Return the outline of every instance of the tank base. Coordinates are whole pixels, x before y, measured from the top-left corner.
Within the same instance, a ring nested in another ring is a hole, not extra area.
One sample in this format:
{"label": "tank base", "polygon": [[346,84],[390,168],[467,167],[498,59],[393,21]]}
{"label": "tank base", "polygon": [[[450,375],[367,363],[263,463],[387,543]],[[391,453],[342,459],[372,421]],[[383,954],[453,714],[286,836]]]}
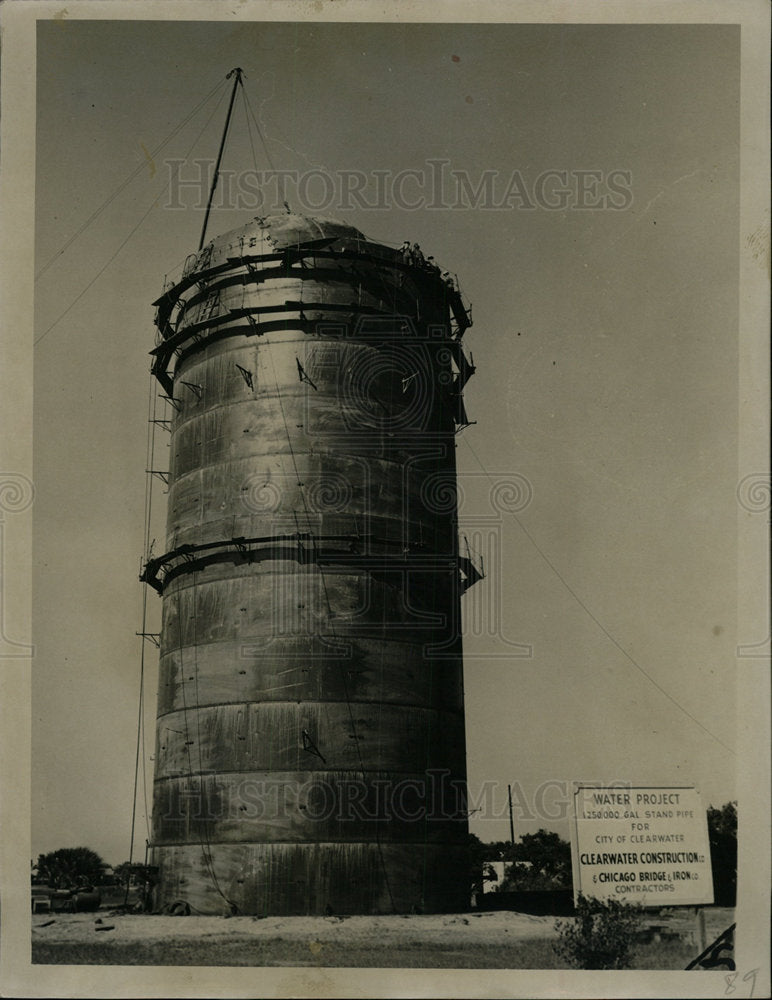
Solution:
{"label": "tank base", "polygon": [[239,914],[261,916],[457,912],[469,909],[469,870],[466,848],[460,845],[349,843],[292,844],[182,845],[155,848],[154,857],[159,869],[159,881],[154,898],[156,911],[212,915]]}

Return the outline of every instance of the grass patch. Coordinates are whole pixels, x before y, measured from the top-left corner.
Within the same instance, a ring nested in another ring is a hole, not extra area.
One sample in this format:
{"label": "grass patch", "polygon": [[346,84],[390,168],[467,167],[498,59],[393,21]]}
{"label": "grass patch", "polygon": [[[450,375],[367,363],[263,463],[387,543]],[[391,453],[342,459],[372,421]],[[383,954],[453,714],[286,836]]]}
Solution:
{"label": "grass patch", "polygon": [[680,940],[674,940],[637,946],[634,951],[633,962],[633,968],[639,970],[685,970],[687,965],[699,954],[698,948],[693,944]]}
{"label": "grass patch", "polygon": [[511,945],[492,945],[473,943],[461,947],[432,943],[400,943],[398,948],[389,949],[377,944],[324,943],[312,951],[308,943],[278,939],[235,938],[225,941],[144,942],[120,943],[101,942],[75,944],[34,942],[32,948],[33,964],[62,964],[246,966],[254,967],[289,966],[384,968],[567,968],[553,953],[550,940],[530,939]]}
{"label": "grass patch", "polygon": [[[242,937],[235,937],[226,941],[187,940],[183,941],[63,943],[32,942],[32,961],[37,964],[88,965],[185,966],[242,966],[257,967],[292,966],[381,968],[504,969],[569,969],[569,965],[557,957],[553,949],[553,939],[527,939],[507,944],[470,943],[466,945],[434,943],[403,943],[390,949],[381,944],[325,943],[311,951],[309,943],[279,938],[262,940]],[[635,948],[632,969],[682,970],[695,955],[693,947],[681,941],[642,944]]]}

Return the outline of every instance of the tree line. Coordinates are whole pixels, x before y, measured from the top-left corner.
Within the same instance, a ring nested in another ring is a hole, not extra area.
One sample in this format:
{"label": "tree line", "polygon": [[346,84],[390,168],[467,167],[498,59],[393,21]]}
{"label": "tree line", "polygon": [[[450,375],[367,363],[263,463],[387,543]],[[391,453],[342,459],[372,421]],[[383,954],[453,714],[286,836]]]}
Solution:
{"label": "tree line", "polygon": [[[473,834],[469,835],[471,887],[472,892],[490,891],[507,892],[572,889],[572,867],[570,843],[551,831],[541,829],[532,834],[526,833],[516,842],[507,841],[483,842]],[[708,807],[707,820],[714,888],[715,905],[736,906],[737,862],[737,801],[730,801],[720,808]],[[504,875],[500,881],[492,862],[504,862]]]}
{"label": "tree line", "polygon": [[[500,892],[571,889],[572,883],[571,844],[552,831],[541,829],[535,833],[522,835],[517,842],[503,841],[485,843],[473,834],[469,834],[470,876],[470,892],[482,892],[487,885]],[[39,884],[44,883],[55,889],[73,889],[83,885],[100,886],[108,883],[126,885],[129,880],[144,882],[152,873],[143,865],[124,863],[112,869],[96,852],[87,847],[65,848],[39,855],[37,862],[31,865],[33,881]],[[714,898],[717,905],[732,906],[736,905],[737,861],[737,802],[731,801],[719,808],[709,807],[707,817],[714,888]],[[505,862],[503,879],[499,880],[493,865],[494,861]]]}

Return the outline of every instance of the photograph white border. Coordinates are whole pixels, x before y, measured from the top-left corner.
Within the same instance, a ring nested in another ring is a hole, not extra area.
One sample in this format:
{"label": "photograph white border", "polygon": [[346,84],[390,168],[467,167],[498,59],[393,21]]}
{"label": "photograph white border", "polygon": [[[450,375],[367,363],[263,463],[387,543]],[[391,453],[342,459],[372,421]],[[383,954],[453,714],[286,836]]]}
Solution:
{"label": "photograph white border", "polygon": [[[495,2],[395,0],[389,3],[360,0],[197,2],[67,0],[62,2],[12,0],[2,6],[2,90],[0,202],[4,235],[0,287],[3,314],[0,400],[3,430],[0,469],[32,478],[32,386],[36,20],[56,18],[79,19],[224,21],[421,21],[555,23],[738,23],[742,25],[740,264],[740,439],[737,475],[766,474],[769,493],[769,5],[762,0],[627,2]],[[748,996],[744,975],[757,967],[755,996],[768,995],[770,740],[768,656],[739,661],[738,776],[740,808],[737,968],[734,991],[723,973],[591,973],[542,971],[285,968],[250,968],[46,966],[30,964],[29,848],[30,844],[30,659],[10,659],[0,664],[2,711],[2,808],[0,992],[3,996],[110,997],[298,997],[481,997],[683,997]],[[738,512],[740,559],[738,579],[738,634],[759,638],[761,599],[769,580],[767,519]],[[13,562],[3,583],[3,611],[14,636],[31,638],[31,511],[13,517]],[[748,248],[748,239],[766,226],[766,256],[760,260]]]}

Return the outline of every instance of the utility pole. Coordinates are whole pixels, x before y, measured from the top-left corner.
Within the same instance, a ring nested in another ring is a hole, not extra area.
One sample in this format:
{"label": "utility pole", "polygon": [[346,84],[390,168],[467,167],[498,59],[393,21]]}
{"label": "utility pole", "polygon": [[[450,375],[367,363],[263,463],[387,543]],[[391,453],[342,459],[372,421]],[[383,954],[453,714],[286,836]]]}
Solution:
{"label": "utility pole", "polygon": [[512,802],[511,789],[511,785],[508,784],[508,799],[509,811],[510,833],[510,839],[513,846],[515,843],[514,829],[513,818]]}

